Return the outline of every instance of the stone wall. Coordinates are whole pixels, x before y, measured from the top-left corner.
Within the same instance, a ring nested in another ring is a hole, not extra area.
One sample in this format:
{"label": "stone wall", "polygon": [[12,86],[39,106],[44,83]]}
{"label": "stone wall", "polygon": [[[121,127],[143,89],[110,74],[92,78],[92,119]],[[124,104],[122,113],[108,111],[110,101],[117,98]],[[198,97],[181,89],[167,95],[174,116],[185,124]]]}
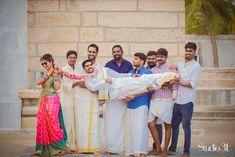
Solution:
{"label": "stone wall", "polygon": [[51,53],[55,56],[57,64],[61,67],[66,64],[65,55],[69,49],[78,50],[80,59],[86,58],[86,49],[89,44],[96,43],[100,48],[98,61],[103,64],[112,58],[111,53],[111,49],[114,44],[120,44],[124,47],[125,58],[131,59],[133,54],[139,51],[146,52],[149,50],[156,50],[161,47],[166,47],[169,51],[169,62],[176,63],[183,59],[184,34],[185,12],[184,0],[28,0],[28,62],[29,66],[28,70],[29,84],[29,88],[34,88],[37,76],[40,69],[39,58],[43,53],[47,52]]}

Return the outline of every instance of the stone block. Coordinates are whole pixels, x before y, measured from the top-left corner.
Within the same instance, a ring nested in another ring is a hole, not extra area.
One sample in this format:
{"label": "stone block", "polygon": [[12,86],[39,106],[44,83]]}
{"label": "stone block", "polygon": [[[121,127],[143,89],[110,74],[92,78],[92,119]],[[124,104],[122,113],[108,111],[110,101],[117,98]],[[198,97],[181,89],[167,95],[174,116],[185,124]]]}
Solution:
{"label": "stone block", "polygon": [[219,72],[221,73],[217,73],[216,76],[217,79],[224,79],[224,80],[228,79],[235,80],[235,73],[233,72]]}
{"label": "stone block", "polygon": [[57,11],[59,7],[59,1],[57,0],[28,0],[28,9],[30,12],[39,11]]}
{"label": "stone block", "polygon": [[82,15],[82,25],[85,26],[96,26],[97,24],[97,13],[95,12],[83,12]]}
{"label": "stone block", "polygon": [[202,79],[199,79],[198,86],[199,87],[207,87],[207,81]]}
{"label": "stone block", "polygon": [[185,13],[179,13],[179,27],[185,27]]}
{"label": "stone block", "polygon": [[30,128],[34,128],[35,130],[36,126],[37,118],[35,117],[22,117],[21,120],[22,120],[21,123],[21,128],[23,129]]}
{"label": "stone block", "polygon": [[200,75],[200,80],[209,80],[217,78],[216,77],[216,73],[210,73],[202,72]]}
{"label": "stone block", "polygon": [[235,79],[231,80],[216,80],[215,86],[218,87],[231,88],[235,88]]}
{"label": "stone block", "polygon": [[77,44],[75,43],[50,43],[46,44],[38,44],[38,52],[41,57],[44,53],[49,53],[53,55],[51,56],[60,56],[66,58],[66,55],[67,51],[72,50],[78,51],[76,50],[76,46]]}
{"label": "stone block", "polygon": [[22,116],[24,117],[28,116],[27,117],[31,116],[35,116],[36,118],[38,107],[36,106],[23,106],[22,109]]}
{"label": "stone block", "polygon": [[62,11],[66,11],[66,0],[60,0],[59,3],[59,10]]}
{"label": "stone block", "polygon": [[103,66],[105,66],[106,63],[112,59],[114,58],[110,57],[99,57],[97,60],[97,62],[101,64]]}
{"label": "stone block", "polygon": [[[97,43],[97,44],[99,48],[98,58],[101,57],[112,57],[112,48],[114,45],[118,45],[118,44],[122,46],[124,52],[124,56],[128,56],[129,54],[129,44],[125,43]],[[79,43],[78,47],[79,51],[79,56],[87,57],[87,48],[90,43]]]}
{"label": "stone block", "polygon": [[36,89],[21,89],[23,90],[19,90],[18,94],[20,98],[25,99],[25,98],[29,99],[33,99],[37,98],[38,99],[40,95],[40,90]]}
{"label": "stone block", "polygon": [[124,28],[120,29],[114,28],[106,28],[105,31],[105,39],[110,41],[121,42],[180,42],[184,41],[184,29],[138,29],[132,28],[128,29]]}
{"label": "stone block", "polygon": [[28,72],[28,88],[34,88],[36,83],[36,79],[35,76],[36,76],[35,73],[37,72]]}
{"label": "stone block", "polygon": [[80,26],[81,20],[81,14],[77,12],[59,12],[55,13],[51,12],[46,12],[48,13],[36,13],[36,21],[35,19],[36,25],[41,26]]}
{"label": "stone block", "polygon": [[46,42],[44,43],[53,42],[78,42],[78,28],[71,28],[65,27],[67,28],[29,28],[28,31],[28,41],[31,42]]}
{"label": "stone block", "polygon": [[184,59],[183,57],[173,56],[171,57],[169,57],[168,60],[169,63],[176,65],[181,62],[185,60]]}
{"label": "stone block", "polygon": [[136,11],[137,9],[137,0],[127,0],[123,1],[117,0],[98,0],[100,1],[94,0],[85,1],[83,0],[68,0],[67,3],[67,10],[76,11]]}
{"label": "stone block", "polygon": [[40,57],[28,57],[28,70],[31,71],[40,71],[42,68],[40,64]]}
{"label": "stone block", "polygon": [[58,66],[60,68],[64,67],[67,63],[66,57],[64,56],[65,57],[56,56],[54,57],[56,66]]}
{"label": "stone block", "polygon": [[152,28],[165,28],[178,27],[178,18],[177,14],[173,13],[164,13],[144,12],[99,12],[98,15],[98,25],[102,26],[115,27],[143,27]]}
{"label": "stone block", "polygon": [[185,48],[185,43],[179,43],[179,54],[180,56],[184,56],[185,55],[185,51],[184,46]]}
{"label": "stone block", "polygon": [[27,15],[27,25],[28,27],[32,27],[34,24],[34,17],[33,13],[30,13],[30,11]]}
{"label": "stone block", "polygon": [[181,12],[185,11],[185,4],[184,0],[139,0],[138,6],[138,10],[143,11],[170,11],[174,12],[177,11]]}
{"label": "stone block", "polygon": [[91,27],[84,27],[80,29],[80,41],[84,41],[88,42],[97,41],[95,42],[99,41],[103,41],[104,39],[104,30],[103,28]]}
{"label": "stone block", "polygon": [[147,56],[147,52],[150,50],[152,50],[156,51],[160,48],[166,48],[168,51],[168,56],[176,56],[178,51],[178,49],[177,44],[172,43],[174,44],[157,43],[133,43],[135,44],[130,44],[130,54],[133,55],[135,54],[133,53],[140,52],[144,52]]}
{"label": "stone block", "polygon": [[36,48],[36,44],[34,44],[28,43],[28,49],[27,53],[28,51],[28,56],[29,56],[33,57],[34,55],[34,57],[37,56]]}

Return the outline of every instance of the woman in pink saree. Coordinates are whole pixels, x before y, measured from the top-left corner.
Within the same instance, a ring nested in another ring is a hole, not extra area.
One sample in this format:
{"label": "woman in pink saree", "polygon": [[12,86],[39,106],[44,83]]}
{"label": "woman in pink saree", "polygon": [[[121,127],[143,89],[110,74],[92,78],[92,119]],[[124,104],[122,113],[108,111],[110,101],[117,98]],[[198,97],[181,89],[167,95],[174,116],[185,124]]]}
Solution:
{"label": "woman in pink saree", "polygon": [[[54,66],[54,61],[51,54],[44,54],[40,59],[41,64],[45,70],[44,72],[41,72],[41,76],[37,83],[38,85],[42,85],[42,89],[41,94],[39,100],[39,107],[37,115],[36,141],[36,151],[31,155],[36,155],[44,157],[49,157],[57,155],[61,155],[67,151],[67,136],[64,123],[61,107],[59,96],[57,92],[60,86],[60,75],[57,75],[57,70]],[[82,79],[86,78],[93,77],[94,74],[84,76],[80,75],[76,76],[76,79]],[[74,75],[69,77],[75,77]]]}

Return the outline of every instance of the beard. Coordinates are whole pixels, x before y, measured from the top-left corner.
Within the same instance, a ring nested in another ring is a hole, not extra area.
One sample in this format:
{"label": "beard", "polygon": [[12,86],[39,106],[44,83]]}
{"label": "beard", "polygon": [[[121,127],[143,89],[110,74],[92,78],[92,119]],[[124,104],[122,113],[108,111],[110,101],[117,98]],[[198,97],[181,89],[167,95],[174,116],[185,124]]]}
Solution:
{"label": "beard", "polygon": [[156,65],[156,64],[152,62],[149,62],[147,63],[150,68],[157,66]]}
{"label": "beard", "polygon": [[113,56],[114,60],[121,60],[122,58],[122,56],[120,55],[115,55]]}

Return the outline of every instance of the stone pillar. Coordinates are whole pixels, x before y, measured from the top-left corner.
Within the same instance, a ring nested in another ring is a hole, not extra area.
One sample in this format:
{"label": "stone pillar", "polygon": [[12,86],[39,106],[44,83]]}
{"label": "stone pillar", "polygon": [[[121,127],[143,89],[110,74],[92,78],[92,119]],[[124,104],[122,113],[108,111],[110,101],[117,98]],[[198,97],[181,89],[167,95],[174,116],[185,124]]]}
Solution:
{"label": "stone pillar", "polygon": [[21,128],[21,101],[18,96],[18,90],[27,87],[27,25],[27,0],[0,0],[0,129],[17,129]]}

